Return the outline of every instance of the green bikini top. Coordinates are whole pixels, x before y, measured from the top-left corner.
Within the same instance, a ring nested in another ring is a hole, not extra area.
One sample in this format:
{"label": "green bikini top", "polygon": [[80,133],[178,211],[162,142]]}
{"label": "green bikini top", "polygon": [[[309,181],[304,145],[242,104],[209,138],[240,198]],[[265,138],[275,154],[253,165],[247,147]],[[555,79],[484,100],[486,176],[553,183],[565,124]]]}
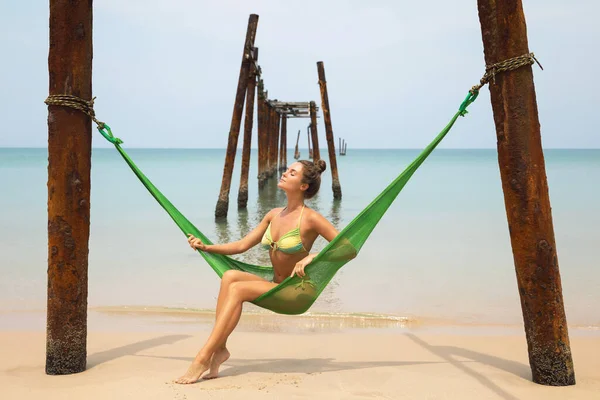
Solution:
{"label": "green bikini top", "polygon": [[[298,222],[298,226],[281,236],[279,240],[273,242],[270,229],[272,224],[270,223],[261,240],[261,244],[264,249],[276,251],[278,250],[284,253],[291,254],[298,253],[302,251],[307,251],[304,247],[301,239],[300,230],[300,224],[304,207],[303,205]],[[277,215],[279,216],[285,209],[285,208]]]}

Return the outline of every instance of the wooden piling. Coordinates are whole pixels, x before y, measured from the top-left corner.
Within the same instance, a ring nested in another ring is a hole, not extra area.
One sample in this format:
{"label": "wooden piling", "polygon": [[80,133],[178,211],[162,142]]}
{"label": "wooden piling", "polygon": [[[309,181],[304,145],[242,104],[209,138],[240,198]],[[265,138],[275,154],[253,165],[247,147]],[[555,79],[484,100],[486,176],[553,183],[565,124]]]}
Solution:
{"label": "wooden piling", "polygon": [[281,131],[279,151],[279,171],[281,172],[287,169],[287,156],[286,152],[287,142],[287,117],[284,113],[281,116]]}
{"label": "wooden piling", "polygon": [[268,122],[268,117],[266,111],[266,99],[264,91],[264,84],[261,78],[258,83],[257,96],[258,96],[257,109],[257,117],[258,121],[257,125],[258,135],[258,186],[260,190],[264,187],[267,180],[266,170],[268,154],[268,132],[267,128]]}
{"label": "wooden piling", "polygon": [[311,123],[310,127],[311,131],[311,136],[313,148],[313,162],[315,162],[320,159],[321,159],[318,139],[317,128],[316,103],[313,100],[310,103],[310,113]]}
{"label": "wooden piling", "polygon": [[[536,98],[531,65],[512,71],[497,74],[490,84],[490,92],[497,137],[498,158],[523,317],[533,381],[539,384],[561,386],[576,384],[563,299],[562,290],[541,139]],[[492,64],[529,53],[526,25],[521,0],[500,1],[492,0],[478,0],[478,6],[486,65]]]}
{"label": "wooden piling", "polygon": [[[48,261],[46,361],[45,368],[46,374],[55,375],[78,373],[86,370],[89,227],[90,223],[90,182],[92,133],[91,118],[83,112],[62,106],[49,105],[48,113]],[[48,62],[50,95],[73,95],[85,100],[92,100],[92,1],[50,0],[49,31],[49,51]]]}
{"label": "wooden piling", "polygon": [[215,218],[223,218],[227,216],[231,181],[234,165],[239,133],[244,104],[244,99],[248,83],[248,78],[251,62],[251,50],[254,44],[258,21],[258,15],[252,13],[249,18],[241,65],[232,118],[228,140],[222,183],[218,200],[215,211]]}
{"label": "wooden piling", "polygon": [[327,87],[323,61],[317,62],[319,82],[321,97],[321,105],[323,114],[326,133],[326,138],[328,146],[329,161],[330,163],[329,167],[332,175],[332,188],[334,199],[341,199],[342,197],[341,184],[340,186],[337,164],[331,118]]}
{"label": "wooden piling", "polygon": [[[254,111],[254,103],[256,87],[257,72],[255,66],[255,62],[251,63],[246,93],[245,119],[244,124],[244,136],[242,156],[242,162],[240,184],[238,195],[238,208],[244,209],[247,205],[248,197],[248,182],[250,163],[250,150],[252,138],[253,119]],[[256,61],[258,57],[258,49],[253,47],[253,61]]]}

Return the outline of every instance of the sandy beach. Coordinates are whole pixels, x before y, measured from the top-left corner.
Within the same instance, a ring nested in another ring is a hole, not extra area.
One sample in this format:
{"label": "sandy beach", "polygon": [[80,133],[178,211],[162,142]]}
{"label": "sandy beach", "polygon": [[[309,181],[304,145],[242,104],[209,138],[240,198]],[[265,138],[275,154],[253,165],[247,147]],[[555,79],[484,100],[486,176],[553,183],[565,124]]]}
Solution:
{"label": "sandy beach", "polygon": [[[307,317],[302,320],[279,318],[269,320],[268,316],[245,315],[228,343],[233,356],[224,364],[219,378],[185,386],[174,384],[172,380],[183,374],[209,332],[211,315],[201,316],[205,323],[197,324],[199,318],[173,319],[166,325],[153,325],[152,321],[166,321],[164,312],[162,317],[125,313],[91,311],[88,338],[88,366],[86,372],[65,376],[49,376],[44,373],[45,351],[45,331],[38,326],[43,313],[28,316],[37,321],[26,330],[0,330],[0,384],[3,399],[164,399],[272,399],[502,399],[595,399],[600,391],[600,336],[595,332],[576,329],[570,334],[577,384],[570,387],[547,387],[532,383],[525,338],[517,327],[430,325],[412,326],[408,323],[386,325],[323,323],[324,318]],[[14,319],[18,313],[1,317]]]}

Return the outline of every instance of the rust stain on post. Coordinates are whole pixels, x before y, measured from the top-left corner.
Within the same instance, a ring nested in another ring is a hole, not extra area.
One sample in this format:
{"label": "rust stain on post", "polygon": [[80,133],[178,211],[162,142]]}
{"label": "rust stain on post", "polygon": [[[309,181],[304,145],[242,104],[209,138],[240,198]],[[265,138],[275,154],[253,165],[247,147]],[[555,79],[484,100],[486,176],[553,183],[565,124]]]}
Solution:
{"label": "rust stain on post", "polygon": [[[542,146],[532,68],[528,66],[513,71],[499,74],[490,84],[491,99],[497,136],[498,157],[518,286],[522,309],[533,381],[540,384],[560,386],[576,384],[563,298]],[[499,2],[494,0],[477,0],[484,47],[486,65],[529,53],[525,18],[520,0]]]}
{"label": "rust stain on post", "polygon": [[315,102],[311,100],[310,105],[310,111],[311,123],[310,128],[311,132],[312,144],[313,162],[315,162],[320,159],[321,159],[320,154],[318,138],[317,131],[317,125],[316,106]]}
{"label": "rust stain on post", "polygon": [[[248,199],[248,182],[250,162],[250,151],[252,136],[254,105],[256,86],[256,72],[255,63],[252,62],[250,69],[246,94],[245,120],[244,125],[244,138],[242,156],[242,163],[240,183],[240,187],[238,195],[238,208],[246,208]],[[256,61],[258,57],[258,48],[253,49],[254,60]]]}
{"label": "rust stain on post", "polygon": [[323,62],[317,62],[319,81],[323,112],[328,148],[330,167],[332,175],[332,187],[334,199],[341,199],[342,197],[341,186],[339,180],[333,133],[331,119],[327,87]]}
{"label": "rust stain on post", "polygon": [[249,18],[240,71],[229,135],[222,181],[219,197],[215,211],[215,218],[221,218],[226,217],[228,212],[229,195],[234,164],[244,104],[244,99],[248,83],[248,78],[251,62],[251,57],[250,52],[254,44],[258,21],[258,15],[252,13]]}
{"label": "rust stain on post", "polygon": [[[91,118],[80,111],[60,106],[48,106],[48,253],[47,322],[46,355],[46,373],[52,375],[77,373],[86,370],[86,357],[89,231],[90,216]],[[92,1],[51,0],[50,4],[48,65],[49,69],[49,95],[70,94],[89,101],[92,97]]]}

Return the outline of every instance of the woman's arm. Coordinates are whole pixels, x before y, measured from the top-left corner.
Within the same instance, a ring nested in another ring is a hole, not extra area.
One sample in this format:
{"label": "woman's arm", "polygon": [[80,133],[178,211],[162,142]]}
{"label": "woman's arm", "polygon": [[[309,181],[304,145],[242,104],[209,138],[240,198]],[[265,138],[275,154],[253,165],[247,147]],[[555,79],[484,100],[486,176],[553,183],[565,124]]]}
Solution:
{"label": "woman's arm", "polygon": [[274,215],[276,211],[275,209],[267,213],[259,225],[250,232],[243,238],[237,241],[223,244],[206,245],[192,235],[188,233],[188,242],[193,249],[216,254],[228,255],[239,254],[244,252],[259,243],[270,222],[273,215]]}

